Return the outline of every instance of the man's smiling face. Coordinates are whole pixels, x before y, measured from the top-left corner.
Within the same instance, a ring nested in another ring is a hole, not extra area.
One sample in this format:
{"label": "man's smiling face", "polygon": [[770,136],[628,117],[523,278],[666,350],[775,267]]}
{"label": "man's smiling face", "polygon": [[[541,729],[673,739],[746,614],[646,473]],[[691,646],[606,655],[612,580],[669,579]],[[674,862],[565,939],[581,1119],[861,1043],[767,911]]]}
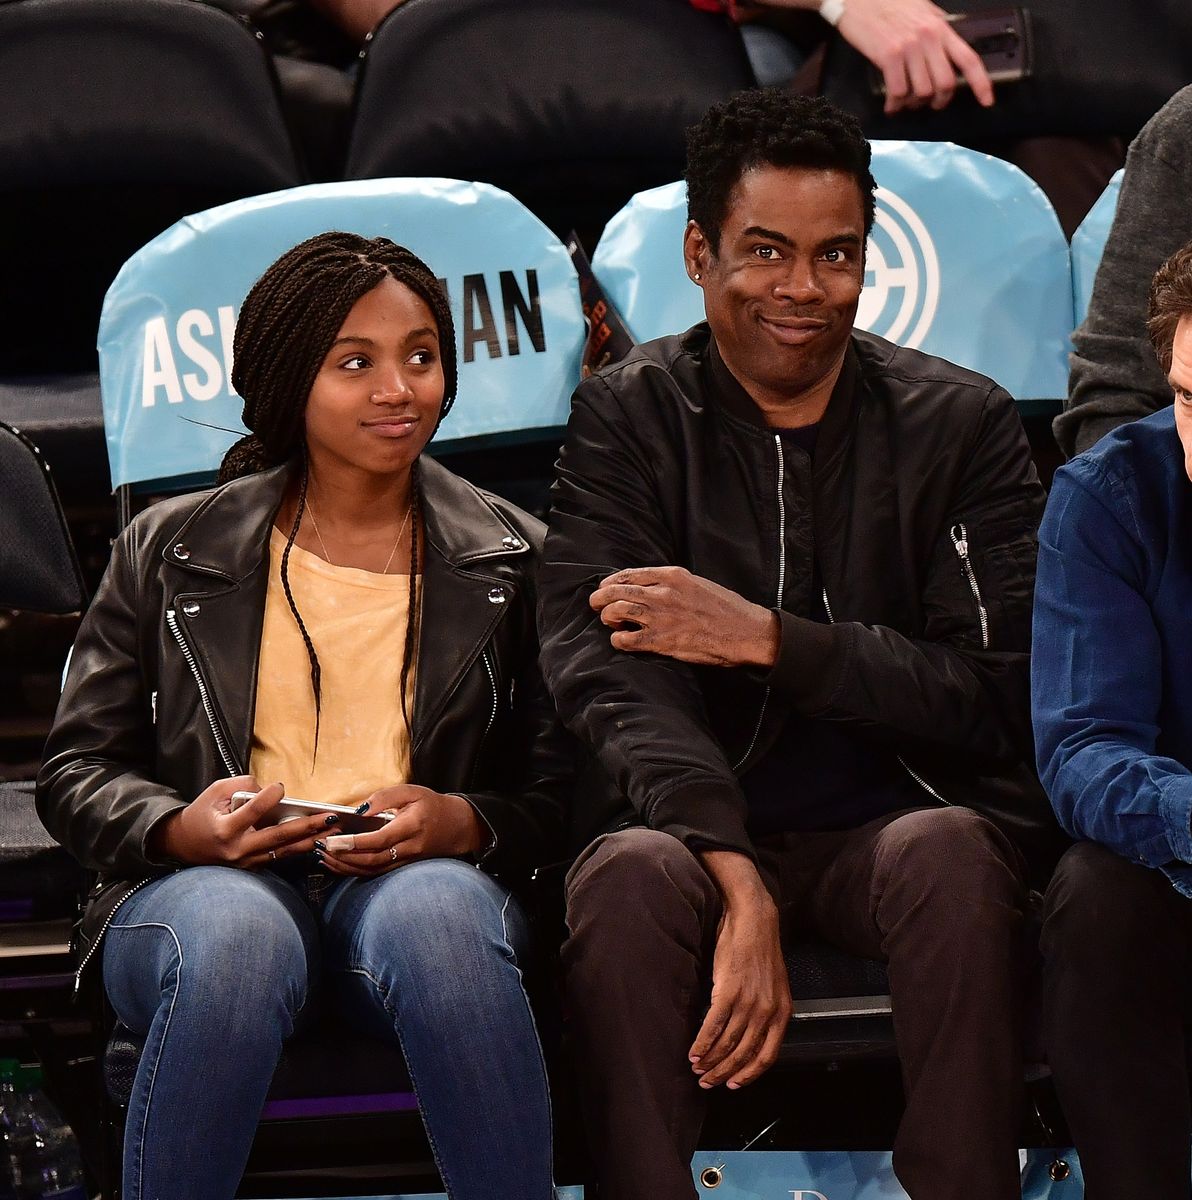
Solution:
{"label": "man's smiling face", "polygon": [[836,168],[762,166],[746,171],[733,189],[716,251],[696,222],[688,226],[685,248],[690,271],[699,273],[709,325],[726,365],[757,402],[770,409],[797,400],[840,367],[854,322],[864,274],[864,205],[860,187],[852,175]]}

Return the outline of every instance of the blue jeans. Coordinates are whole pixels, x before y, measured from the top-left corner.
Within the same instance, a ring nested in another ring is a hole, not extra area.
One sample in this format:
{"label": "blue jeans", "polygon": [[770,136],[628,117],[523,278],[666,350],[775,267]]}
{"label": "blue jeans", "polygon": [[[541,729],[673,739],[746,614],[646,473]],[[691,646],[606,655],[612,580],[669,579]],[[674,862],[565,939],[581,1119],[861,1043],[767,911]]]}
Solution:
{"label": "blue jeans", "polygon": [[372,878],[337,882],[319,916],[293,884],[273,873],[207,866],[186,868],[143,887],[120,907],[108,931],[103,956],[105,985],[113,1008],[126,1026],[146,1038],[131,1097],[124,1143],[125,1200],[221,1200],[235,1195],[283,1042],[307,1014],[311,991],[323,974],[332,997],[358,1029],[400,1042],[437,1163],[451,1200],[549,1200],[553,1195],[549,1096],[541,1050],[517,960],[528,952],[527,922],[509,892],[479,870],[454,860],[427,860]]}

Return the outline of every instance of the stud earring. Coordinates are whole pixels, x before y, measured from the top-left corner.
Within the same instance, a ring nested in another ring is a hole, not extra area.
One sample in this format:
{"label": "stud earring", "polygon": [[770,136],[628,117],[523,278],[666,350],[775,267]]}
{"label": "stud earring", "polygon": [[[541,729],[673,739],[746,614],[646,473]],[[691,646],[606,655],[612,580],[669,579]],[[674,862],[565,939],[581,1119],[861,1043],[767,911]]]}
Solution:
{"label": "stud earring", "polygon": [[693,280],[698,281],[702,278],[701,273],[697,272],[693,274]]}

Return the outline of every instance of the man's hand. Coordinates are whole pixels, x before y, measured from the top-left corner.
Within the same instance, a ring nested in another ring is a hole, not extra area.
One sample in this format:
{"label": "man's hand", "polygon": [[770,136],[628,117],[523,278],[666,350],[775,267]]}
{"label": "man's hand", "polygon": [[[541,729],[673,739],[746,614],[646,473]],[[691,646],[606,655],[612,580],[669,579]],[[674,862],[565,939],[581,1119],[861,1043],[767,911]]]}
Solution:
{"label": "man's hand", "polygon": [[614,648],[627,651],[656,653],[699,665],[772,667],[778,656],[780,637],[779,619],[772,611],[752,603],[733,592],[678,566],[625,569],[605,578],[588,601],[603,623],[614,630],[610,640]]}
{"label": "man's hand", "polygon": [[699,857],[719,888],[725,906],[714,954],[711,1004],[688,1055],[703,1089],[725,1083],[732,1090],[757,1080],[775,1061],[793,1011],[787,972],[780,944],[777,909],[751,862],[741,854],[727,851],[706,851]]}
{"label": "man's hand", "polygon": [[[993,85],[978,54],[951,28],[944,11],[929,0],[846,0],[846,8],[837,28],[843,38],[882,72],[886,90],[885,113],[926,106],[941,110],[953,99],[958,74],[965,78],[979,103],[987,107],[994,103]],[[819,9],[818,0],[760,0],[761,7]]]}
{"label": "man's hand", "polygon": [[[327,832],[328,824],[337,821],[339,817],[320,814],[256,828],[285,795],[283,784],[277,782],[261,790],[252,776],[240,776],[216,781],[189,804],[154,827],[152,835],[153,852],[159,857],[190,865],[221,865],[244,868],[257,868],[282,858],[308,853],[314,849],[315,840]],[[232,810],[232,794],[238,791],[251,791],[257,794],[238,809]]]}
{"label": "man's hand", "polygon": [[487,840],[487,831],[482,820],[468,801],[457,795],[441,794],[417,785],[399,785],[378,790],[369,797],[369,812],[392,815],[385,827],[363,834],[342,834],[327,838],[322,850],[324,866],[334,874],[364,876],[378,875],[415,860],[439,857],[457,857],[481,852]]}

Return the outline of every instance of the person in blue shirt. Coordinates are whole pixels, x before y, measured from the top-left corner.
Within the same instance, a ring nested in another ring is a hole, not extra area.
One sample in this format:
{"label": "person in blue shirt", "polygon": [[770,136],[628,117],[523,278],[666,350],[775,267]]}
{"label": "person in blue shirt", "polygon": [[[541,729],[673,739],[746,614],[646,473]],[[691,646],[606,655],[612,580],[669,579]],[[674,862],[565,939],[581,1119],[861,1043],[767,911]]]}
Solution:
{"label": "person in blue shirt", "polygon": [[1190,242],[1163,263],[1151,287],[1148,330],[1157,357],[1174,393],[1174,406],[1112,432],[1056,474],[1041,530],[1033,632],[1032,693],[1039,772],[1061,823],[1079,841],[1063,857],[1047,893],[1042,941],[1045,964],[1044,1036],[1058,1092],[1082,1161],[1089,1198],[1145,1196],[1152,1200],[1189,1196],[1192,1147],[1189,1030],[1192,1013],[1192,246]]}

